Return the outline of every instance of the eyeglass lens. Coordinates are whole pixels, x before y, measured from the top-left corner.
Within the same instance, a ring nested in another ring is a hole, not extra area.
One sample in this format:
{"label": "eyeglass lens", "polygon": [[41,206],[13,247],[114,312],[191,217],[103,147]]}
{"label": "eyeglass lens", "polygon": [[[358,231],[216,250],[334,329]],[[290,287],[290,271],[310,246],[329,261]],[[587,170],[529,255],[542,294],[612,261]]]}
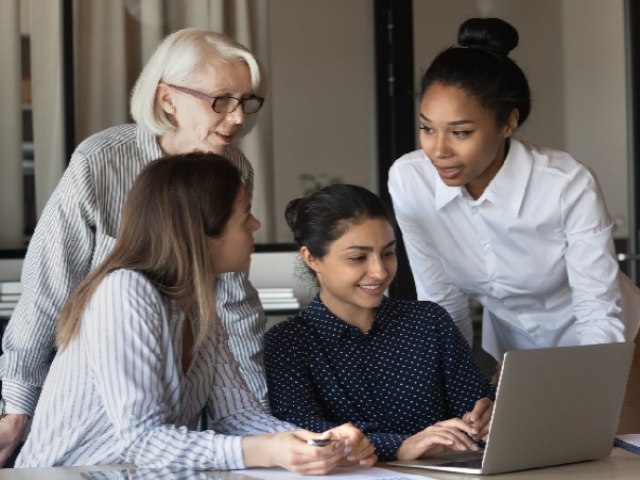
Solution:
{"label": "eyeglass lens", "polygon": [[243,112],[246,114],[256,113],[262,105],[263,101],[261,98],[255,97],[251,97],[242,99],[238,99],[234,97],[226,96],[215,98],[212,105],[213,110],[217,113],[230,113],[237,109],[239,105],[242,105]]}

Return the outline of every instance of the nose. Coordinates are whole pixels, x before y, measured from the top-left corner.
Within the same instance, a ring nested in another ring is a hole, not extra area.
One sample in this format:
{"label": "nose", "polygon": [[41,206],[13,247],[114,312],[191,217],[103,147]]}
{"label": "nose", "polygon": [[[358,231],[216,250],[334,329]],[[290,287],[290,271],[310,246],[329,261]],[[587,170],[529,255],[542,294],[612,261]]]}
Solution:
{"label": "nose", "polygon": [[372,255],[370,260],[369,265],[368,273],[371,278],[376,280],[383,281],[388,277],[388,271],[385,264],[381,258],[375,255]]}
{"label": "nose", "polygon": [[425,142],[423,142],[423,149],[428,156],[433,159],[442,158],[446,158],[451,156],[451,149],[446,135],[441,134],[437,133],[432,136]]}
{"label": "nose", "polygon": [[253,219],[252,227],[253,231],[254,232],[260,229],[262,225],[259,219],[256,217],[252,215]]}
{"label": "nose", "polygon": [[235,109],[227,114],[227,119],[229,119],[232,123],[236,125],[240,125],[244,124],[245,118],[245,116],[242,105],[238,105]]}

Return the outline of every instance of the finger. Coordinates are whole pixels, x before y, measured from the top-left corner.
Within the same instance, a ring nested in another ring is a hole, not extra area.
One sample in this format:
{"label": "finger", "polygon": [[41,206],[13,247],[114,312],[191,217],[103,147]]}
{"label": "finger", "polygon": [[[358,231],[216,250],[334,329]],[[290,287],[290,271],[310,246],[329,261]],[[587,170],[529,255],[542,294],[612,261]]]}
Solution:
{"label": "finger", "polygon": [[472,424],[460,418],[454,418],[439,422],[431,426],[426,430],[436,427],[451,429],[451,428],[460,430],[470,435],[475,435],[479,433],[478,429]]}
{"label": "finger", "polygon": [[475,442],[463,432],[454,428],[436,428],[433,433],[438,435],[438,438],[444,438],[448,440],[447,446],[451,449],[458,451],[477,450],[478,448]]}
{"label": "finger", "polygon": [[363,449],[349,453],[346,458],[350,462],[355,463],[359,463],[360,461],[370,457],[375,454],[375,448],[370,444]]}
{"label": "finger", "polygon": [[470,413],[470,420],[473,422],[479,421],[487,412],[491,410],[493,403],[489,398],[485,397],[476,402],[473,409]]}
{"label": "finger", "polygon": [[302,473],[306,475],[318,475],[328,473],[337,467],[344,458],[341,454],[335,454],[327,458],[303,461],[298,460],[293,466],[292,464],[293,469],[299,473]]}
{"label": "finger", "polygon": [[378,456],[374,453],[367,457],[362,459],[357,463],[362,466],[372,466],[376,464],[378,460]]}

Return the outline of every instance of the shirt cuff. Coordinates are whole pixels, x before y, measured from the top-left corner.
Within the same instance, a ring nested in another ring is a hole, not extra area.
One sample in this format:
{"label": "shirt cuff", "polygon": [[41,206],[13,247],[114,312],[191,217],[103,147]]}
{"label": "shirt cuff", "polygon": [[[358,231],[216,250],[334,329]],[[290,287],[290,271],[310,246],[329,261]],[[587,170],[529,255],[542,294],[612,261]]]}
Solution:
{"label": "shirt cuff", "polygon": [[406,435],[391,433],[372,433],[366,436],[374,447],[379,461],[392,461],[397,459],[396,454],[397,450],[410,435]]}
{"label": "shirt cuff", "polygon": [[232,436],[230,435],[225,438],[224,454],[222,456],[223,461],[219,468],[221,470],[233,470],[246,469],[243,454],[242,441],[243,437],[239,436]]}
{"label": "shirt cuff", "polygon": [[40,388],[37,387],[27,386],[11,380],[2,380],[2,397],[5,402],[5,409],[6,413],[18,413],[33,416],[38,400],[40,393]]}

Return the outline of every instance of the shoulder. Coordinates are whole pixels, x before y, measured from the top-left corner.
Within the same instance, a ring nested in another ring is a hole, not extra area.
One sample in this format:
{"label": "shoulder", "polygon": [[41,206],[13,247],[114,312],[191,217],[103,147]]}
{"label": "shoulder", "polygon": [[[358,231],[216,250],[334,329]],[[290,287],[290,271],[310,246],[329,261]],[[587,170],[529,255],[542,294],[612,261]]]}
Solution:
{"label": "shoulder", "polygon": [[127,306],[145,308],[151,307],[153,308],[161,303],[162,299],[159,293],[150,280],[139,272],[126,269],[118,269],[106,275],[102,280],[96,289],[94,296],[98,301],[103,300],[107,300],[110,304],[122,307]]}
{"label": "shoulder", "polygon": [[115,148],[121,148],[122,146],[136,142],[137,128],[135,124],[123,124],[108,128],[100,132],[94,134],[88,137],[79,144],[74,153],[74,155],[90,156],[98,154],[102,152],[109,151]]}
{"label": "shoulder", "polygon": [[417,203],[421,205],[428,199],[432,200],[435,196],[435,193],[438,180],[438,176],[436,171],[428,157],[420,150],[416,150],[405,155],[397,159],[389,170],[389,174],[388,187],[396,208],[400,208],[406,203],[407,205]]}
{"label": "shoulder", "polygon": [[407,172],[418,170],[422,171],[430,162],[422,150],[415,150],[400,157],[394,162],[390,169],[390,176],[396,176],[401,175]]}
{"label": "shoulder", "polygon": [[594,176],[590,169],[566,152],[559,150],[534,145],[523,142],[517,140],[513,140],[513,146],[516,150],[519,156],[526,156],[530,160],[534,172],[538,175],[546,180],[555,180],[561,182],[568,182],[578,180],[588,181],[592,180]]}
{"label": "shoulder", "polygon": [[82,316],[82,327],[86,334],[95,339],[101,338],[105,336],[141,338],[150,336],[157,337],[166,329],[170,316],[167,304],[163,300],[159,293],[148,279],[143,275],[132,270],[120,269],[107,274],[96,288]]}
{"label": "shoulder", "polygon": [[387,311],[392,314],[395,318],[401,319],[405,324],[418,326],[419,328],[432,327],[439,327],[450,322],[453,325],[451,318],[445,309],[438,304],[430,301],[403,300],[397,299],[387,299]]}
{"label": "shoulder", "polygon": [[300,314],[296,314],[283,321],[276,324],[266,332],[265,337],[267,344],[275,344],[285,342],[293,342],[298,343],[304,339],[309,332],[309,327],[308,323]]}

